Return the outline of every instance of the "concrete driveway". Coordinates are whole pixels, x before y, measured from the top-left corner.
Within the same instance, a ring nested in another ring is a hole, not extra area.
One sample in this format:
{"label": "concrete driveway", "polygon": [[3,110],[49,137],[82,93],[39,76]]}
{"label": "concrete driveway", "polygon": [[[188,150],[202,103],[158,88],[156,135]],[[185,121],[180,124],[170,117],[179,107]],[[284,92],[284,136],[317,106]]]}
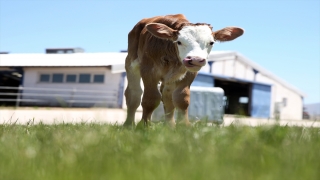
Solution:
{"label": "concrete driveway", "polygon": [[[126,116],[126,110],[122,109],[91,108],[29,108],[0,108],[0,124],[10,124],[14,123],[21,124],[27,124],[28,122],[32,122],[36,124],[40,122],[46,124],[69,123],[79,123],[83,122],[90,123],[92,122],[97,123],[101,123],[120,124],[124,123]],[[223,125],[229,125],[233,123],[236,123],[253,126],[278,123],[274,120],[270,119],[246,118],[237,118],[234,116],[225,115]],[[280,125],[312,127],[320,127],[320,121],[298,120],[282,120],[278,122]],[[136,114],[136,121],[139,121],[143,113],[139,110]]]}

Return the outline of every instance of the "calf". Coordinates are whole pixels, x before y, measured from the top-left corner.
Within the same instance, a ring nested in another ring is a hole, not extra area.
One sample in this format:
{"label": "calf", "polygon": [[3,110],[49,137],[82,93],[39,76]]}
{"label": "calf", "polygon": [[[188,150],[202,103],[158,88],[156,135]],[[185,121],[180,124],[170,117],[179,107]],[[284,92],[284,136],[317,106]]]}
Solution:
{"label": "calf", "polygon": [[[177,122],[187,125],[189,124],[188,115],[188,108],[190,101],[190,86],[196,76],[198,71],[206,64],[207,58],[215,42],[218,41],[223,42],[235,39],[243,34],[244,30],[237,27],[229,27],[216,31],[212,31],[212,27],[208,24],[202,23],[193,24],[188,21],[185,16],[181,14],[141,19],[128,34],[128,54],[126,58],[125,66],[127,74],[128,84],[125,93],[127,108],[127,117],[124,125],[134,126],[135,113],[141,102],[143,110],[141,123],[148,126],[152,113],[162,100],[165,112],[165,122],[172,126],[175,126],[174,114],[175,108],[178,111]],[[144,84],[144,91],[142,91],[140,84],[141,77]],[[161,81],[161,86],[159,92],[158,85]],[[142,103],[141,97],[143,92]]]}

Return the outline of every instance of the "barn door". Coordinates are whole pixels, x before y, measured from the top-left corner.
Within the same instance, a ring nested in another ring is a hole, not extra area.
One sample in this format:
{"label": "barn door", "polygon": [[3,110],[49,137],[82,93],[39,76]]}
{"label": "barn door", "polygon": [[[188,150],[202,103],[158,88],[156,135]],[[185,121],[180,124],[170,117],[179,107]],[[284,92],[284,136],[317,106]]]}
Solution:
{"label": "barn door", "polygon": [[271,99],[271,86],[269,85],[256,84],[252,84],[251,97],[251,117],[268,118],[270,117]]}

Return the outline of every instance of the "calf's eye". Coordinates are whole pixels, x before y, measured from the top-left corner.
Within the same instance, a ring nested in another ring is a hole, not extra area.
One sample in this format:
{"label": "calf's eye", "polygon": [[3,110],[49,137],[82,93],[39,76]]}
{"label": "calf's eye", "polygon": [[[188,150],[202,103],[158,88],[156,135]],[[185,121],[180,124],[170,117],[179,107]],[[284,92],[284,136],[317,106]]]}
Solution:
{"label": "calf's eye", "polygon": [[213,41],[208,44],[212,45],[214,44],[214,43]]}
{"label": "calf's eye", "polygon": [[177,44],[179,45],[183,44],[179,41],[177,41]]}

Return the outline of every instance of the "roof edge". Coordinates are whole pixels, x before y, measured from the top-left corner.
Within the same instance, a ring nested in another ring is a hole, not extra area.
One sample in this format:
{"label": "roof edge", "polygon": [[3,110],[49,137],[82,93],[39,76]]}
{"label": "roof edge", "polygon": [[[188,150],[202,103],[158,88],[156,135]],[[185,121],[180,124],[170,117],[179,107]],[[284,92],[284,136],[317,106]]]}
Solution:
{"label": "roof edge", "polygon": [[276,76],[276,75],[265,69],[256,63],[250,60],[243,55],[237,52],[234,52],[234,54],[238,60],[242,61],[244,63],[248,64],[254,68],[255,69],[259,71],[259,73],[260,73],[274,80],[291,90],[297,93],[303,97],[305,97],[307,96],[306,93],[305,93],[301,91],[297,88],[290,84],[284,80]]}

